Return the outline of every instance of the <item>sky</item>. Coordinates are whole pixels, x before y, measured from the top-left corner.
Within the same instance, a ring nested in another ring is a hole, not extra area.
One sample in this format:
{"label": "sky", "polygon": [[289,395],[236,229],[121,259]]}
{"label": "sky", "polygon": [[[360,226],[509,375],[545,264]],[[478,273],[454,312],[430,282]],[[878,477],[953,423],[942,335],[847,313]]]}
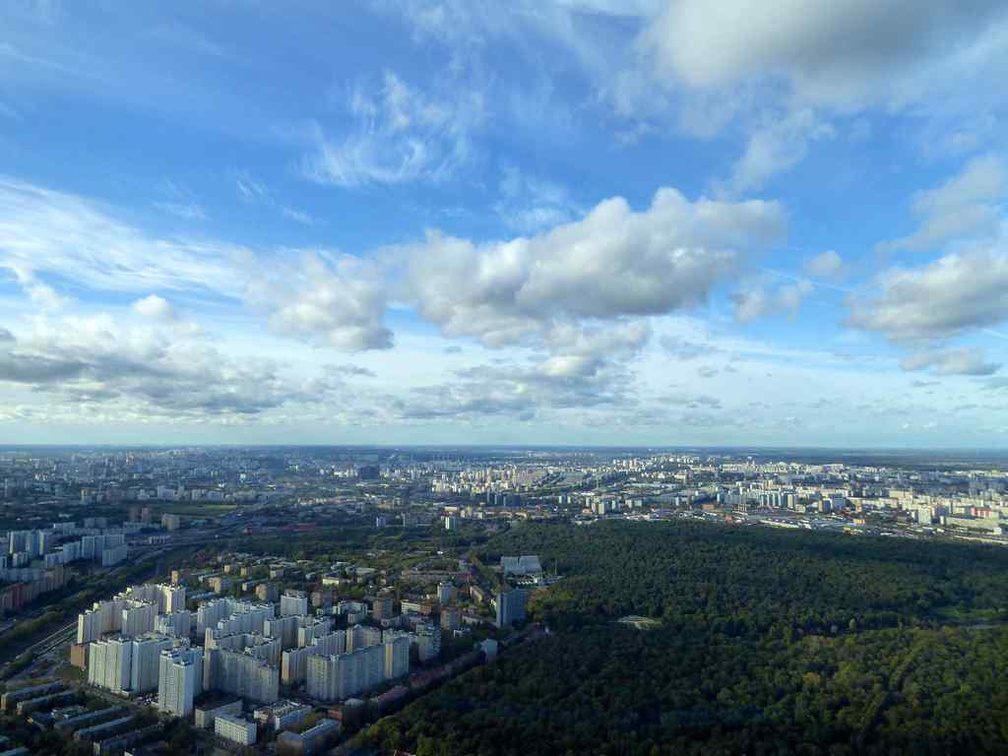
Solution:
{"label": "sky", "polygon": [[513,444],[1008,448],[1008,4],[997,0],[428,0],[91,2],[9,0],[0,6],[0,443],[211,444]]}

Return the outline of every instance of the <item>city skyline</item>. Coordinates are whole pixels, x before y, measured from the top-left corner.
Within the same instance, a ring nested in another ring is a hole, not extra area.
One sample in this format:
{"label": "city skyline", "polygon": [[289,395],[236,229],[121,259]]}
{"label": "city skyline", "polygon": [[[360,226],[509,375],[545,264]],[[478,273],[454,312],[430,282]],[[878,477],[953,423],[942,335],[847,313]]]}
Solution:
{"label": "city skyline", "polygon": [[768,3],[574,0],[510,4],[375,0],[334,9],[307,0],[291,12],[255,2],[99,9],[54,2],[13,4],[0,12],[0,432],[4,442],[90,444],[305,444],[1002,449],[1008,447],[1008,372],[1004,369],[1008,290],[1005,141],[1008,9],[996,2]]}

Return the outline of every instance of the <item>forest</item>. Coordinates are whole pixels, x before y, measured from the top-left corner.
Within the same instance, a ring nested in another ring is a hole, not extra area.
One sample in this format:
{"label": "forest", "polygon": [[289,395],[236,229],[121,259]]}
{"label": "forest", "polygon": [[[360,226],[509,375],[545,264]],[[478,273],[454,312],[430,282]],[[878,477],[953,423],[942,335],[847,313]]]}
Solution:
{"label": "forest", "polygon": [[[547,636],[510,649],[493,663],[477,668],[367,729],[356,741],[363,749],[388,753],[398,748],[424,756],[455,754],[604,754],[949,753],[1002,753],[1008,751],[1008,591],[1008,552],[995,546],[738,527],[699,523],[608,523],[588,527],[530,524],[517,527],[477,548],[488,565],[502,554],[536,553],[564,578],[530,598],[530,618],[550,629]],[[659,619],[656,629],[636,630],[616,622],[630,613]]]}

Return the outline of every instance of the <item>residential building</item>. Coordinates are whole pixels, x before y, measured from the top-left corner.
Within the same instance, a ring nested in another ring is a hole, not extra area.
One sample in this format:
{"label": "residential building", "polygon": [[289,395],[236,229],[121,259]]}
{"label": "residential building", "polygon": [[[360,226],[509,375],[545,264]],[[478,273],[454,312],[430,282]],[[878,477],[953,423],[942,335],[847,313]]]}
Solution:
{"label": "residential building", "polygon": [[215,733],[224,739],[243,746],[255,744],[257,736],[257,728],[256,723],[234,714],[223,713],[215,716],[214,721]]}
{"label": "residential building", "polygon": [[203,651],[198,648],[175,650],[165,650],[161,652],[158,688],[158,708],[179,717],[185,717],[192,713],[194,698],[202,692],[203,662]]}

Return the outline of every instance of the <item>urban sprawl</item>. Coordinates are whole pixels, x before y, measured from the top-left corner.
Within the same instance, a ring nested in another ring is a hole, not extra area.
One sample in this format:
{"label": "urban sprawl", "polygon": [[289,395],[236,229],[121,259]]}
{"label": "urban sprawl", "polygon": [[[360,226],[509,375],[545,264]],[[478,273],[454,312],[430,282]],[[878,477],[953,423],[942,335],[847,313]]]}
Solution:
{"label": "urban sprawl", "polygon": [[[0,643],[5,649],[3,712],[72,746],[96,754],[159,752],[178,728],[217,747],[270,747],[281,753],[314,753],[330,748],[364,719],[392,710],[429,688],[502,653],[518,653],[527,635],[549,631],[526,622],[526,603],[533,592],[564,577],[537,554],[502,555],[496,563],[481,563],[454,534],[493,534],[531,520],[562,520],[589,527],[602,520],[704,519],[735,527],[758,526],[836,531],[838,537],[866,534],[1008,543],[1008,474],[973,460],[831,460],[828,455],[566,450],[262,449],[0,451],[1,526],[7,534],[0,558]],[[2,754],[30,753],[14,736],[0,744]],[[366,540],[374,534],[400,539],[396,548]]]}

